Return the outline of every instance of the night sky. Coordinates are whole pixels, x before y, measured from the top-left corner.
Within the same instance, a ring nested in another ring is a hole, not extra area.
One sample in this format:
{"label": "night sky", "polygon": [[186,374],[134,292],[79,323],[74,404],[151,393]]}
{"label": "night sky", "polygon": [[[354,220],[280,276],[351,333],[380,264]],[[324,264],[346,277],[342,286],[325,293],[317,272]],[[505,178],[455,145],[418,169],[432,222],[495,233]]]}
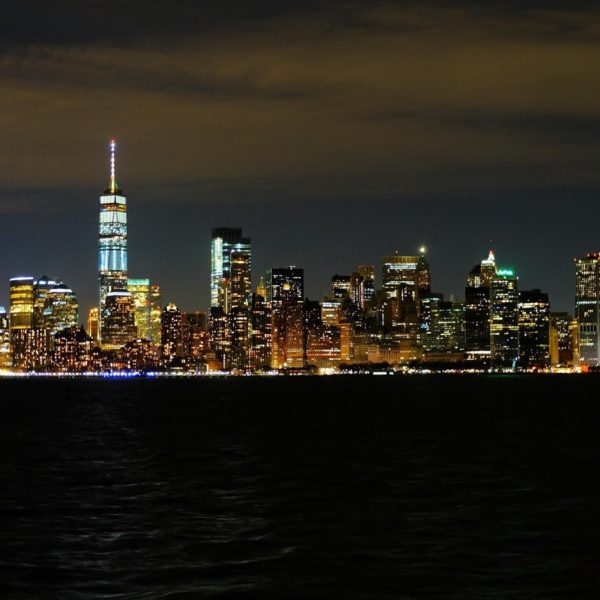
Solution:
{"label": "night sky", "polygon": [[307,296],[318,299],[327,291],[332,273],[350,273],[357,264],[376,264],[379,278],[381,257],[396,251],[412,255],[421,244],[427,245],[434,290],[463,298],[466,274],[487,252],[491,238],[499,264],[516,268],[522,289],[539,287],[550,293],[553,310],[572,310],[574,291],[573,257],[600,248],[598,229],[600,189],[600,10],[585,2],[230,2],[114,0],[22,0],[2,3],[0,47],[0,304],[8,305],[8,278],[20,274],[59,276],[79,294],[82,318],[96,301],[98,196],[108,184],[108,143],[112,135],[118,139],[117,178],[129,203],[129,276],[149,277],[163,287],[163,299],[188,310],[208,307],[210,231],[215,226],[240,226],[253,242],[253,279],[270,266],[304,266]]}

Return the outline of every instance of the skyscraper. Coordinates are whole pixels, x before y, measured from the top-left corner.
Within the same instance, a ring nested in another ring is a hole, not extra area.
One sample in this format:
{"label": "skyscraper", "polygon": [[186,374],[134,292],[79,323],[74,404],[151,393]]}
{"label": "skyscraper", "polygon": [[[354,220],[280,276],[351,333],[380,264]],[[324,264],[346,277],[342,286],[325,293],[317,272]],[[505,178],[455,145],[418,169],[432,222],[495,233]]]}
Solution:
{"label": "skyscraper", "polygon": [[[248,273],[251,274],[251,239],[242,237],[242,228],[216,228],[212,230],[211,251],[211,280],[210,285],[211,307],[221,307],[227,315],[229,311],[229,301],[228,297],[229,289],[229,282],[231,275],[231,256],[233,252],[244,254],[248,257]],[[248,289],[248,304],[250,301],[250,289]]]}
{"label": "skyscraper", "polygon": [[[108,294],[114,292],[125,292],[127,288],[127,201],[116,181],[115,163],[116,143],[113,139],[110,144],[110,177],[109,186],[100,197],[99,232],[99,336],[101,343],[105,344],[105,331],[110,329],[113,341],[116,327],[110,321],[112,317],[111,311],[106,309],[106,301]],[[119,301],[119,315],[115,318],[119,320],[123,318],[123,311],[127,310],[125,301]],[[111,340],[110,345],[114,345]]]}
{"label": "skyscraper", "polygon": [[70,288],[63,284],[58,284],[46,293],[43,315],[43,327],[48,330],[51,336],[63,329],[78,326],[78,305],[77,296]]}
{"label": "skyscraper", "polygon": [[273,368],[295,367],[304,367],[304,331],[303,312],[304,290],[304,270],[292,266],[285,268],[277,268],[267,271],[267,295],[272,308],[272,348],[271,359]]}
{"label": "skyscraper", "polygon": [[518,279],[510,269],[499,269],[491,283],[490,306],[490,347],[492,361],[499,366],[514,367],[519,358],[519,340]]}
{"label": "skyscraper", "polygon": [[421,296],[430,292],[431,288],[431,280],[429,266],[424,253],[424,249],[421,249],[421,253],[417,256],[404,256],[396,255],[384,257],[382,268],[382,282],[383,288],[389,298],[398,298],[399,288],[407,287],[413,300],[418,301]]}
{"label": "skyscraper", "polygon": [[134,279],[128,278],[127,285],[128,290],[131,294],[132,298],[134,313],[135,323],[137,330],[137,337],[143,339],[148,340],[152,340],[151,327],[151,288],[149,279]]}
{"label": "skyscraper", "polygon": [[474,359],[486,359],[490,357],[490,288],[497,271],[494,253],[490,250],[488,258],[475,265],[468,275],[465,293],[465,332],[467,357]]}
{"label": "skyscraper", "polygon": [[228,298],[229,312],[229,329],[230,341],[228,349],[229,353],[226,362],[227,368],[243,368],[247,365],[249,345],[249,324],[250,314],[248,301],[251,296],[251,289],[249,255],[244,252],[235,251],[230,254],[230,274]]}
{"label": "skyscraper", "polygon": [[161,320],[162,316],[161,293],[160,286],[155,284],[150,286],[150,339],[157,346],[161,344]]}
{"label": "skyscraper", "polygon": [[128,342],[137,337],[137,330],[135,324],[133,306],[131,295],[128,291],[121,291],[115,290],[108,293],[105,298],[103,311],[100,315],[100,323],[104,322],[104,329],[102,335],[102,348],[108,350],[117,350],[121,348]]}
{"label": "skyscraper", "polygon": [[45,321],[44,312],[46,308],[46,300],[49,292],[54,288],[60,284],[60,282],[49,278],[45,275],[34,281],[34,304],[33,327],[42,328],[46,326]]}
{"label": "skyscraper", "polygon": [[519,291],[519,343],[520,365],[526,368],[537,367],[546,367],[550,365],[550,306],[548,294],[542,292],[538,289]]}
{"label": "skyscraper", "polygon": [[3,306],[0,306],[0,371],[5,370],[9,370],[12,366],[12,358],[10,338],[9,319],[8,314]]}
{"label": "skyscraper", "polygon": [[9,282],[10,288],[10,306],[9,310],[10,318],[10,326],[11,332],[18,330],[33,328],[34,322],[34,278],[29,276],[12,277]]}
{"label": "skyscraper", "polygon": [[183,323],[182,314],[174,303],[169,303],[163,311],[162,318],[162,354],[164,363],[168,366],[172,365],[176,358],[182,358],[184,354]]}
{"label": "skyscraper", "polygon": [[583,366],[600,366],[600,252],[588,253],[585,258],[575,259],[576,279],[575,316],[578,323],[579,334],[578,353],[579,363]]}

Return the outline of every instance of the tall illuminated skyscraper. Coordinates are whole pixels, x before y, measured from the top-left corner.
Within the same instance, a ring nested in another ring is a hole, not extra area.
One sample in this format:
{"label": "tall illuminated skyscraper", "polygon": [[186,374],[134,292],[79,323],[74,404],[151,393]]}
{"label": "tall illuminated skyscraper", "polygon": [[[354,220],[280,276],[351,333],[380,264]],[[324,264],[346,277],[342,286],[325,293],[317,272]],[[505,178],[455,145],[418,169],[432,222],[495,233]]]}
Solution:
{"label": "tall illuminated skyscraper", "polygon": [[600,366],[600,253],[594,252],[583,258],[575,259],[576,275],[575,317],[578,323],[578,345],[579,363],[584,366]]}
{"label": "tall illuminated skyscraper", "polygon": [[143,339],[148,340],[152,340],[151,327],[151,301],[150,297],[151,291],[149,279],[128,279],[128,290],[131,294],[133,303],[135,319],[135,323],[137,330],[137,337]]}
{"label": "tall illuminated skyscraper", "polygon": [[304,270],[291,266],[286,268],[278,268],[270,269],[267,273],[267,298],[272,308],[272,339],[271,366],[278,369],[285,367],[304,367],[304,331],[303,314],[304,292]]}
{"label": "tall illuminated skyscraper", "polygon": [[[251,239],[242,237],[242,228],[217,228],[212,230],[211,251],[211,280],[210,284],[211,308],[221,307],[225,313],[229,313],[229,283],[231,276],[231,256],[234,251],[248,256],[248,273],[251,274]],[[247,302],[250,303],[250,288],[248,294]]]}
{"label": "tall illuminated skyscraper", "polygon": [[511,269],[499,269],[491,283],[490,290],[490,343],[491,357],[494,363],[500,366],[514,367],[519,358],[519,312],[518,303],[519,299],[518,288],[518,278]]}
{"label": "tall illuminated skyscraper", "polygon": [[[99,234],[99,313],[100,317],[99,328],[99,337],[101,342],[105,341],[104,331],[109,328],[113,333],[116,327],[107,322],[111,317],[111,312],[106,309],[106,299],[110,292],[127,292],[127,211],[126,198],[117,184],[115,166],[116,143],[113,139],[110,144],[110,177],[109,186],[100,197]],[[121,299],[119,313],[126,309]],[[119,314],[118,321],[122,319],[123,315]]]}
{"label": "tall illuminated skyscraper", "polygon": [[47,292],[44,305],[43,318],[43,326],[52,335],[63,329],[78,326],[78,304],[77,297],[73,291],[64,284],[59,284]]}
{"label": "tall illuminated skyscraper", "polygon": [[467,355],[471,359],[489,359],[491,354],[490,325],[491,287],[492,282],[496,276],[497,270],[494,253],[491,249],[487,258],[475,265],[467,277],[467,286],[465,290],[465,326]]}

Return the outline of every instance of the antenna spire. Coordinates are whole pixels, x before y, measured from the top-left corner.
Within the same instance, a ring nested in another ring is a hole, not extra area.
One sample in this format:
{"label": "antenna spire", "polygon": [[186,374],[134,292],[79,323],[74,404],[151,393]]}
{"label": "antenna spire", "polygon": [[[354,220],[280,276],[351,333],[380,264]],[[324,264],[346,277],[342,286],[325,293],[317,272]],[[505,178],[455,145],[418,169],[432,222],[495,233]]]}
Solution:
{"label": "antenna spire", "polygon": [[112,194],[116,194],[117,187],[115,171],[116,144],[116,140],[113,138],[110,143],[110,191]]}

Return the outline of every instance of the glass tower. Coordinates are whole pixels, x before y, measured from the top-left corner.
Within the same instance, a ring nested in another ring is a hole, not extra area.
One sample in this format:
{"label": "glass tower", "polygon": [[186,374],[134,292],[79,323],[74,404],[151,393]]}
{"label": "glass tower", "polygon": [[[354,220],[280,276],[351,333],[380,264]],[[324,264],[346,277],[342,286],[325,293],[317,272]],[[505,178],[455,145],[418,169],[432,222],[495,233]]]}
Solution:
{"label": "glass tower", "polygon": [[[233,252],[244,254],[248,257],[248,273],[251,274],[251,239],[242,237],[242,228],[217,228],[212,230],[211,251],[211,280],[210,284],[211,308],[222,308],[225,313],[229,313],[229,281],[231,277],[231,256]],[[249,288],[247,302],[250,303],[250,291]]]}
{"label": "glass tower", "polygon": [[104,331],[107,327],[107,319],[111,318],[110,311],[106,310],[106,299],[109,293],[127,291],[127,215],[126,198],[118,187],[115,174],[115,163],[116,143],[113,139],[110,144],[110,181],[109,186],[100,197],[99,232],[99,313],[100,317],[99,328],[99,337],[102,342],[104,335]]}
{"label": "glass tower", "polygon": [[491,283],[490,290],[490,347],[492,360],[497,366],[514,367],[519,358],[519,338],[518,279],[511,269],[499,269]]}
{"label": "glass tower", "polygon": [[575,316],[578,323],[579,342],[578,347],[580,364],[586,366],[598,366],[600,357],[600,253],[589,253],[586,257],[575,260],[576,274]]}

